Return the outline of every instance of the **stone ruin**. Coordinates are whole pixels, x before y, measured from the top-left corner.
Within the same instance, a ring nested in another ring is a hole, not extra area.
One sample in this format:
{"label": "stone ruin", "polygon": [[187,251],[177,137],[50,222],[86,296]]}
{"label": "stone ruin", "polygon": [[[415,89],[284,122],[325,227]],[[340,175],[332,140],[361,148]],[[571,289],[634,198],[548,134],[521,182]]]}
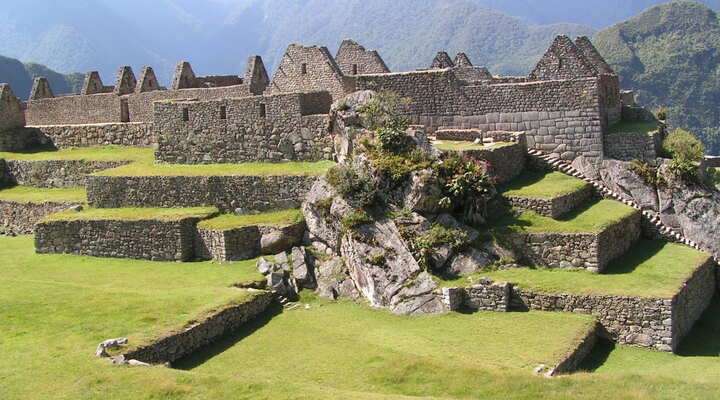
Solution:
{"label": "stone ruin", "polygon": [[[379,92],[393,92],[409,101],[398,111],[411,122],[410,135],[424,152],[433,153],[429,138],[509,145],[466,152],[465,156],[491,162],[496,180],[510,182],[531,162],[584,178],[582,173],[567,166],[573,159],[591,163],[611,159],[655,159],[665,127],[649,135],[609,135],[609,128],[623,119],[651,119],[628,94],[620,91],[619,78],[587,38],[557,37],[529,76],[510,77],[494,76],[485,67],[475,66],[464,52],[453,58],[440,51],[426,70],[391,72],[376,50],[368,50],[353,40],[344,40],[334,58],[326,47],[290,44],[271,79],[259,55],[250,57],[244,76],[197,76],[187,61],[178,63],[169,89],[160,85],[151,66],[143,68],[138,81],[129,66],[120,67],[114,86],[105,86],[98,72],[88,72],[80,95],[54,96],[47,79],[36,78],[28,102],[19,101],[7,84],[0,85],[0,151],[24,151],[41,145],[62,148],[109,145],[154,146],[157,164],[233,164],[251,162],[322,161],[351,162],[356,133],[364,130],[357,108]],[[302,206],[305,223],[273,229],[260,226],[224,231],[198,227],[203,218],[191,217],[177,221],[37,221],[67,205],[52,204],[39,208],[6,204],[5,233],[35,233],[37,252],[186,261],[198,258],[225,261],[275,255],[275,259],[261,259],[258,265],[267,278],[266,287],[287,298],[305,287],[328,297],[350,297],[403,314],[448,312],[462,306],[480,310],[504,312],[519,308],[588,313],[596,315],[609,336],[618,341],[672,352],[707,305],[715,289],[714,261],[707,259],[672,299],[617,298],[536,293],[510,284],[483,281],[470,288],[439,288],[412,253],[402,232],[422,232],[433,224],[445,225],[477,239],[479,231],[429,207],[426,196],[434,183],[420,172],[411,176],[408,190],[389,194],[413,213],[396,221],[379,219],[360,228],[357,235],[375,239],[367,242],[342,230],[341,222],[354,208],[324,180],[311,176],[151,176],[86,175],[115,165],[42,165],[0,160],[0,185],[28,182],[43,187],[86,185],[90,205],[97,208],[210,206],[224,213],[269,210]],[[536,265],[581,268],[600,273],[610,261],[625,253],[650,224],[665,238],[699,247],[639,211],[598,234],[516,236],[514,252]],[[565,197],[543,201],[508,197],[509,204],[558,219],[593,197],[610,197],[615,192],[591,179],[592,187]],[[460,275],[500,259],[493,249],[458,251],[448,250],[431,261]],[[312,245],[322,256],[313,256],[299,245]],[[264,297],[260,309],[253,307],[253,316],[270,302]],[[162,360],[154,352],[148,363]],[[233,320],[244,322],[243,314]]]}

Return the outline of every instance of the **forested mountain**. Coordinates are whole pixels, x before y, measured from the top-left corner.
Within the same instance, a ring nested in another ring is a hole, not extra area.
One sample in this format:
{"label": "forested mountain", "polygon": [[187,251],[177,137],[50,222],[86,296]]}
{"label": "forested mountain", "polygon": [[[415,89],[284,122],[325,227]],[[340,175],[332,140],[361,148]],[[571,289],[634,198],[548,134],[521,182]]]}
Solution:
{"label": "forested mountain", "polygon": [[622,77],[622,87],[636,89],[641,103],[653,107],[667,106],[670,125],[688,128],[700,134],[708,149],[715,154],[720,153],[720,24],[717,14],[699,3],[688,1],[677,1],[650,9],[638,16],[601,32],[595,37],[595,44]]}
{"label": "forested mountain", "polygon": [[53,91],[57,94],[73,93],[79,92],[84,78],[83,74],[71,74],[65,75],[54,71],[42,65],[34,63],[29,63],[25,64],[15,59],[0,56],[0,82],[6,83],[10,84],[15,94],[20,98],[24,99],[28,97],[31,90],[33,79],[40,76],[48,78]]}

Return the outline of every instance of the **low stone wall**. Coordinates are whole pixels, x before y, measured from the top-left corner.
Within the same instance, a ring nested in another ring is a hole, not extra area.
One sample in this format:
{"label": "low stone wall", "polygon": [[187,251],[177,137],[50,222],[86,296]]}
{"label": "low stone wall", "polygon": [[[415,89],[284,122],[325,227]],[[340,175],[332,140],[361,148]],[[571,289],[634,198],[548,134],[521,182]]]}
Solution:
{"label": "low stone wall", "polygon": [[14,160],[7,160],[6,176],[9,181],[14,184],[46,188],[55,188],[84,186],[86,182],[86,175],[103,170],[117,167],[127,164],[127,161],[96,161],[74,160],[48,160],[36,161]]}
{"label": "low stone wall", "polygon": [[139,220],[135,221],[101,220],[56,221],[42,222],[35,226],[35,248],[37,253],[64,253],[103,257],[142,259],[157,261],[188,261],[194,259],[194,241],[197,234],[196,225],[199,219],[195,218],[188,218],[178,221]]}
{"label": "low stone wall", "polygon": [[52,143],[56,148],[84,147],[109,145],[132,146],[151,146],[158,142],[152,123],[114,123],[71,125],[55,125],[33,126],[27,127],[45,143]]}
{"label": "low stone wall", "polygon": [[[689,334],[695,323],[699,319],[710,304],[716,291],[716,282],[718,269],[716,264],[710,257],[702,266],[698,268],[683,286],[678,294],[673,298],[672,319],[672,325],[673,343],[679,344],[681,339]],[[676,346],[672,348],[675,350]]]}
{"label": "low stone wall", "polygon": [[636,212],[607,228],[602,233],[541,233],[511,232],[505,235],[507,242],[518,254],[522,262],[530,265],[557,268],[584,268],[597,272],[602,272],[609,262],[623,254],[640,238],[640,212]]}
{"label": "low stone wall", "polygon": [[486,149],[470,150],[466,150],[459,152],[463,155],[476,160],[483,160],[488,162],[490,166],[490,174],[495,177],[498,183],[503,183],[511,181],[521,173],[525,167],[525,157],[526,147],[521,143],[515,143],[496,147],[489,147]]}
{"label": "low stone wall", "polygon": [[260,255],[260,240],[261,236],[260,231],[257,226],[250,226],[235,229],[225,230],[216,230],[198,229],[199,236],[199,240],[197,244],[197,253],[199,258],[204,259],[212,259],[221,262],[245,260],[251,259]]}
{"label": "low stone wall", "polygon": [[273,300],[273,295],[269,292],[257,292],[251,300],[238,304],[230,304],[218,310],[200,321],[191,323],[178,331],[169,333],[150,344],[141,346],[126,352],[123,356],[124,360],[136,360],[151,364],[162,364],[176,361],[214,342],[220,338],[237,330],[243,325],[265,311]]}
{"label": "low stone wall", "polygon": [[509,308],[511,296],[511,285],[507,283],[495,283],[486,279],[482,279],[478,284],[465,288],[463,305],[468,308],[481,311],[486,311],[507,312]]}
{"label": "low stone wall", "polygon": [[604,135],[604,147],[605,157],[625,161],[637,160],[648,161],[653,161],[657,158],[658,142],[657,137],[661,134],[657,131],[650,133],[645,133],[641,132],[635,133],[617,133]]}
{"label": "low stone wall", "polygon": [[0,151],[16,152],[25,150],[40,144],[39,138],[34,130],[22,128],[21,127],[4,130],[0,130]]}
{"label": "low stone wall", "polygon": [[556,219],[574,210],[587,201],[593,194],[591,185],[584,188],[568,194],[548,199],[540,198],[534,198],[514,196],[504,196],[505,198],[512,207],[533,211],[544,216]]}
{"label": "low stone wall", "polygon": [[264,211],[274,209],[298,208],[317,176],[311,176],[183,176],[117,177],[103,176],[89,176],[87,182],[88,200],[91,205],[102,208],[137,207],[181,207],[214,206],[224,212],[232,212],[237,209]]}
{"label": "low stone wall", "polygon": [[0,235],[8,235],[12,236],[19,235],[32,234],[34,231],[35,224],[44,218],[49,215],[69,208],[80,203],[58,203],[54,202],[38,203],[23,203],[7,201],[0,201]]}
{"label": "low stone wall", "polygon": [[550,376],[555,376],[563,374],[568,374],[577,371],[582,363],[592,351],[598,340],[602,331],[602,326],[599,322],[595,322],[582,338],[578,341],[577,346],[567,353],[562,359],[548,374]]}

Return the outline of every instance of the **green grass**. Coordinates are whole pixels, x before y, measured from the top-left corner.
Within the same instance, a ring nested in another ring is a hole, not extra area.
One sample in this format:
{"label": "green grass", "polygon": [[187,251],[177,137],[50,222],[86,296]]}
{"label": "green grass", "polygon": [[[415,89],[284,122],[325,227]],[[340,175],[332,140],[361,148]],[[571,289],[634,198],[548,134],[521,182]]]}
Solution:
{"label": "green grass", "polygon": [[609,134],[628,133],[650,133],[659,129],[657,122],[634,122],[621,121],[609,127],[608,132]]}
{"label": "green grass", "polygon": [[495,223],[495,230],[500,233],[506,230],[517,232],[540,233],[548,232],[557,233],[599,233],[609,226],[637,212],[638,211],[622,203],[610,200],[601,200],[585,207],[574,211],[557,220],[543,216],[531,211],[525,211],[517,216],[505,216]]}
{"label": "green grass", "polygon": [[199,263],[165,263],[59,255],[34,255],[32,237],[0,238],[0,288],[0,396],[3,400],[146,399],[402,399],[675,399],[714,399],[720,389],[720,332],[717,306],[700,323],[714,325],[695,338],[693,350],[680,356],[620,346],[601,359],[594,372],[553,379],[534,377],[530,371],[538,361],[554,359],[588,325],[584,316],[555,313],[475,313],[415,318],[397,317],[349,303],[329,304],[307,298],[311,308],[287,311],[268,322],[259,321],[204,355],[212,358],[188,372],[161,367],[143,368],[117,367],[94,357],[95,346],[104,339],[125,336],[136,343],[177,327],[205,311],[231,300],[238,293],[227,286],[240,281],[258,279],[253,261],[227,264]]}
{"label": "green grass", "polygon": [[208,218],[218,213],[217,208],[211,207],[194,207],[192,208],[114,208],[110,209],[92,208],[87,208],[80,211],[64,211],[50,215],[43,220],[46,221],[66,221],[89,220],[119,220],[130,221],[149,220],[174,221],[189,218]]}
{"label": "green grass", "polygon": [[133,161],[152,162],[154,158],[153,148],[118,146],[111,146],[72,148],[57,150],[37,150],[25,152],[0,152],[0,159],[32,161],[63,160],[109,161]]}
{"label": "green grass", "polygon": [[16,186],[5,189],[0,189],[0,200],[6,201],[10,201],[18,203],[30,203],[37,204],[50,202],[65,203],[85,203],[87,199],[85,188],[80,187],[72,188],[41,188],[26,186]]}
{"label": "green grass", "polygon": [[229,214],[225,214],[209,219],[203,221],[198,224],[198,228],[217,230],[226,230],[250,226],[282,226],[297,223],[303,220],[302,210],[296,209],[283,210],[256,214],[241,215]]}
{"label": "green grass", "polygon": [[462,151],[481,150],[485,150],[509,146],[516,143],[504,142],[496,142],[491,144],[479,145],[481,144],[476,144],[472,141],[459,141],[439,140],[432,143],[438,149],[444,151]]}
{"label": "green grass", "polygon": [[137,162],[116,168],[103,171],[93,174],[99,176],[318,176],[322,175],[335,164],[330,161],[322,161],[318,162],[291,162],[267,163],[259,162],[236,164],[211,164],[197,165],[157,164],[150,162]]}
{"label": "green grass", "polygon": [[589,186],[586,182],[559,172],[544,173],[538,172],[526,171],[520,176],[514,179],[501,189],[503,195],[528,198],[551,199],[579,191]]}
{"label": "green grass", "polygon": [[470,277],[442,283],[446,286],[464,286],[481,277],[486,277],[496,281],[511,282],[527,288],[546,293],[565,293],[634,296],[652,298],[670,298],[677,292],[698,266],[708,260],[709,254],[697,251],[689,247],[677,244],[654,241],[641,241],[625,255],[611,262],[604,274],[595,274],[585,271],[554,269],[537,269],[523,268],[482,272]]}

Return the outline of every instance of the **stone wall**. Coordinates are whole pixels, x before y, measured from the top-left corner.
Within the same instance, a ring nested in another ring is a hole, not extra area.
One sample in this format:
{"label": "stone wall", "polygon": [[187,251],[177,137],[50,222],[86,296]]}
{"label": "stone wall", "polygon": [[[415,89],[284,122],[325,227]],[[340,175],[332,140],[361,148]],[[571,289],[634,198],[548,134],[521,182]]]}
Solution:
{"label": "stone wall", "polygon": [[[21,103],[14,94],[11,88],[8,84],[0,84],[0,132],[22,127],[25,123],[25,119]],[[1,139],[0,137],[0,146],[2,146]]]}
{"label": "stone wall", "polygon": [[313,183],[318,178],[314,176],[184,176],[119,177],[101,176],[89,176],[87,180],[88,199],[91,205],[102,208],[135,207],[181,207],[214,206],[225,212],[232,212],[237,209],[262,211],[276,209],[298,208]]}
{"label": "stone wall", "polygon": [[[327,113],[330,107],[330,97],[321,92],[314,95],[286,94],[211,101],[184,101],[156,103],[155,128],[159,135],[156,159],[163,162],[189,164],[210,163],[234,163],[252,161],[272,161],[291,160],[314,161],[332,158],[332,138],[329,132],[330,119]],[[317,111],[320,107],[325,100],[325,115],[303,115],[306,109]]]}
{"label": "stone wall", "polygon": [[124,360],[136,360],[151,364],[162,364],[176,361],[214,342],[222,337],[238,330],[242,325],[256,317],[267,309],[273,299],[273,295],[269,292],[253,293],[252,298],[239,304],[231,303],[215,311],[199,321],[193,322],[177,331],[169,333],[149,344],[140,346],[127,352],[123,356]]}
{"label": "stone wall", "polygon": [[599,322],[595,322],[582,338],[580,338],[575,347],[562,358],[548,374],[550,376],[555,376],[563,374],[568,374],[579,370],[580,367],[584,360],[589,356],[597,342],[602,332],[602,326]]}
{"label": "stone wall", "polygon": [[116,122],[123,122],[121,116],[121,97],[113,93],[103,93],[90,95],[73,95],[29,101],[27,105],[26,116],[26,124],[31,126],[42,125],[85,124]]}
{"label": "stone wall", "polygon": [[23,203],[0,200],[0,235],[24,235],[33,233],[35,224],[44,218],[49,215],[69,208],[73,206],[79,205],[79,203],[60,203],[54,202],[32,203]]}
{"label": "stone wall", "polygon": [[525,167],[525,160],[526,146],[522,143],[513,143],[513,144],[489,146],[487,149],[467,150],[458,152],[463,155],[476,160],[483,160],[488,162],[490,168],[489,172],[496,180],[500,184],[511,181],[521,173]]}
{"label": "stone wall", "polygon": [[383,73],[390,73],[389,69],[376,50],[371,51],[367,50],[362,46],[356,42],[348,39],[343,41],[339,48],[335,59],[340,69],[344,75],[372,74]]}
{"label": "stone wall", "polygon": [[570,80],[537,81],[521,83],[462,85],[452,70],[433,70],[429,71],[359,76],[355,77],[358,90],[389,90],[413,99],[405,111],[414,124],[425,125],[431,133],[441,127],[474,128],[484,131],[526,131],[528,146],[569,159],[582,155],[592,158],[601,157],[603,152],[602,137],[603,122],[607,116],[601,116],[599,85],[599,77]]}
{"label": "stone wall", "polygon": [[74,160],[46,160],[40,161],[6,160],[6,177],[11,183],[21,185],[48,188],[76,187],[85,185],[86,175],[102,170],[113,168],[127,164],[127,161],[96,161]]}
{"label": "stone wall", "polygon": [[522,262],[532,265],[556,268],[584,268],[597,272],[602,272],[609,262],[625,253],[639,238],[641,229],[639,211],[606,228],[601,233],[540,233],[514,232],[506,234],[507,242],[518,254]]}
{"label": "stone wall", "polygon": [[194,242],[197,234],[196,227],[198,218],[188,218],[178,221],[141,220],[135,221],[109,220],[45,221],[35,225],[35,248],[37,253],[64,253],[102,257],[141,259],[156,261],[188,261],[194,259]]}
{"label": "stone wall", "polygon": [[38,145],[42,144],[41,138],[38,136],[37,132],[31,129],[21,128],[13,128],[15,129],[0,130],[0,151],[17,152],[26,150]]}
{"label": "stone wall", "polygon": [[510,196],[503,196],[512,207],[533,211],[541,215],[555,219],[560,217],[577,208],[588,201],[593,194],[592,187],[588,185],[583,189],[564,195],[552,198],[537,198]]}
{"label": "stone wall", "polygon": [[639,160],[648,162],[653,161],[657,158],[658,144],[657,138],[660,134],[658,130],[650,133],[639,132],[633,133],[618,133],[608,134],[604,136],[604,141],[605,157],[624,161]]}
{"label": "stone wall", "polygon": [[465,288],[464,293],[464,299],[463,306],[474,310],[487,311],[508,312],[509,308],[511,296],[511,285],[508,283],[497,283],[483,278],[478,284]]}
{"label": "stone wall", "polygon": [[673,298],[672,319],[672,327],[673,343],[676,343],[672,350],[675,350],[681,339],[689,334],[695,323],[699,319],[710,304],[716,291],[716,280],[718,269],[717,265],[710,257],[702,266],[698,268],[682,287],[677,295]]}
{"label": "stone wall", "polygon": [[33,131],[35,135],[39,137],[42,143],[51,143],[55,147],[60,149],[74,147],[83,147],[113,145],[126,146],[151,146],[157,142],[153,128],[151,123],[105,123],[101,124],[69,125],[50,125],[29,127],[28,130]]}
{"label": "stone wall", "polygon": [[260,240],[261,236],[260,231],[257,226],[248,226],[239,228],[226,230],[198,229],[199,236],[196,244],[197,254],[200,259],[213,260],[221,262],[247,260],[260,256]]}

